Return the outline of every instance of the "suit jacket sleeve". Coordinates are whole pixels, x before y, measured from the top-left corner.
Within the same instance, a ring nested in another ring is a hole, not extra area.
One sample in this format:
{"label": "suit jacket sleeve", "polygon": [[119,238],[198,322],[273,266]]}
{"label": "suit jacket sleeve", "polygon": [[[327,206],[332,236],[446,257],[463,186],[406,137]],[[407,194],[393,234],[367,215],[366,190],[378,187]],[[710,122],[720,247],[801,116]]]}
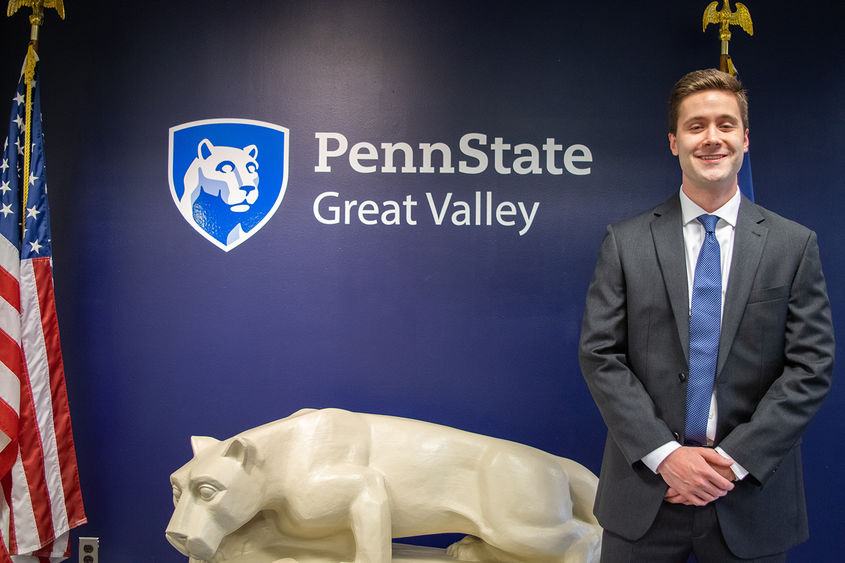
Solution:
{"label": "suit jacket sleeve", "polygon": [[[615,228],[609,226],[604,239],[592,281],[587,292],[586,307],[582,325],[579,357],[582,371],[592,395],[608,428],[611,437],[620,449],[628,462],[633,465],[654,449],[677,438],[659,413],[650,389],[646,387],[631,364],[629,352],[629,297],[630,285],[637,283],[631,277],[634,273],[626,271],[625,260]],[[632,237],[622,237],[628,241]]]}

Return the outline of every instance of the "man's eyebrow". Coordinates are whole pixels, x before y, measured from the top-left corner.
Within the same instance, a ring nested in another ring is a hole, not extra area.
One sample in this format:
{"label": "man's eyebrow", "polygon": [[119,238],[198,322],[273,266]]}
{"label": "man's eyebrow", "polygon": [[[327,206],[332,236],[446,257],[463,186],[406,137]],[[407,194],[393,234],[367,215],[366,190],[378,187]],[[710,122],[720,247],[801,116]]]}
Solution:
{"label": "man's eyebrow", "polygon": [[[738,117],[731,114],[723,114],[716,117],[715,120],[719,121],[728,120],[738,123],[741,121]],[[692,116],[683,122],[683,126],[684,125],[698,121],[706,121],[710,119],[709,117],[705,116]]]}

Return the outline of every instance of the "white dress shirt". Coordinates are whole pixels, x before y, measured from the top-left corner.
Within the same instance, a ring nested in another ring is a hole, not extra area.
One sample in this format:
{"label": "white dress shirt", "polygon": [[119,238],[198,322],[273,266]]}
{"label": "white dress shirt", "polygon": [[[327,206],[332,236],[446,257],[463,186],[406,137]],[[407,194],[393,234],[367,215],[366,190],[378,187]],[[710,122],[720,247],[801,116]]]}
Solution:
{"label": "white dress shirt", "polygon": [[[709,214],[689,198],[681,189],[680,194],[688,285],[689,301],[691,305],[694,274],[699,252],[706,234],[703,226],[697,219],[700,215]],[[735,230],[741,198],[738,188],[733,197],[721,207],[710,214],[719,217],[715,230],[715,234],[720,246],[722,282],[722,309],[724,309],[725,298],[729,277],[734,244]],[[671,441],[656,449],[641,459],[654,473],[666,457],[682,445],[676,441]],[[706,433],[708,444],[713,444],[715,438],[717,415],[716,390],[714,386],[711,402]],[[735,462],[731,468],[739,480],[747,476],[747,471]],[[718,446],[715,450],[725,457],[731,457]]]}

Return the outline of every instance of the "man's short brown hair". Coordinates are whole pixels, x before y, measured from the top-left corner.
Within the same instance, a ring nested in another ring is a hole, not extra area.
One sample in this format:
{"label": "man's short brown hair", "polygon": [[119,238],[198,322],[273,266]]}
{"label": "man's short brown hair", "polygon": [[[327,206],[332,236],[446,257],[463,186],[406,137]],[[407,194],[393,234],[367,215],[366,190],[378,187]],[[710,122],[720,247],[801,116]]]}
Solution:
{"label": "man's short brown hair", "polygon": [[670,94],[668,109],[668,118],[669,132],[676,135],[681,102],[690,95],[699,92],[709,90],[721,90],[733,93],[737,100],[744,129],[749,127],[747,94],[741,83],[736,77],[716,69],[705,69],[691,72],[682,77],[674,86]]}

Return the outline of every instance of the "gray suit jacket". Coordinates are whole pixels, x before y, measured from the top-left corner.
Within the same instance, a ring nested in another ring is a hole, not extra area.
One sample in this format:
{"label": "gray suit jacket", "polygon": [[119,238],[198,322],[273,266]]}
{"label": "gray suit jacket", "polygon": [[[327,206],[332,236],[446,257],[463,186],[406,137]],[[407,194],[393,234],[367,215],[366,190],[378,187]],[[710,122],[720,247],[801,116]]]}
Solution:
{"label": "gray suit jacket", "polygon": [[[740,205],[731,268],[726,293],[715,384],[718,412],[716,443],[751,473],[716,504],[721,529],[730,549],[739,557],[752,558],[785,551],[808,537],[800,447],[802,433],[820,406],[830,385],[833,367],[834,339],[829,303],[814,232],[768,211],[743,197]],[[675,195],[654,210],[609,227],[588,292],[580,345],[580,363],[585,379],[609,429],[594,512],[604,528],[632,541],[642,536],[652,524],[668,486],[639,460],[669,440],[683,442],[689,337],[689,300],[679,195]]]}

